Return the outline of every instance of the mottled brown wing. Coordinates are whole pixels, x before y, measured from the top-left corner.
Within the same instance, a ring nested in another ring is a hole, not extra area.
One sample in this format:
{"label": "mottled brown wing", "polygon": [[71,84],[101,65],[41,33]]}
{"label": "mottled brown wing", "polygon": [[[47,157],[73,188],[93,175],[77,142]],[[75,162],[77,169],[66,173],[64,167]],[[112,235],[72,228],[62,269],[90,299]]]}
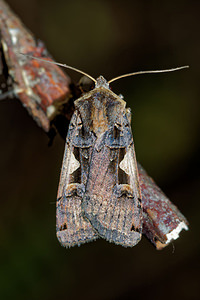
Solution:
{"label": "mottled brown wing", "polygon": [[82,198],[85,190],[85,183],[87,176],[91,147],[82,148],[78,146],[76,142],[81,126],[81,121],[76,111],[75,112],[70,123],[69,130],[67,138],[62,167],[58,192],[57,203],[57,212],[56,216],[57,220],[56,229],[58,239],[64,248],[82,244],[93,240],[97,238],[97,235],[88,221],[84,219],[81,209]]}
{"label": "mottled brown wing", "polygon": [[[123,113],[121,125],[118,124],[109,132],[105,132],[105,136],[97,140],[92,152],[87,184],[82,207],[85,215],[95,229],[101,237],[109,241],[126,247],[133,246],[139,242],[141,238],[142,226],[142,215],[141,198],[135,154],[130,126],[125,113]],[[102,147],[99,146],[100,141],[104,141]]]}

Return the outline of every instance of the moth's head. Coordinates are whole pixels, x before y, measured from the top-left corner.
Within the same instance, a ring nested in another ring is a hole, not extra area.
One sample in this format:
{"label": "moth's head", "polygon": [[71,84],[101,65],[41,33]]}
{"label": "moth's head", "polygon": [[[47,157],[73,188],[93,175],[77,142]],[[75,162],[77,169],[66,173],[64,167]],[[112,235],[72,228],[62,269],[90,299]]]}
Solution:
{"label": "moth's head", "polygon": [[109,89],[109,84],[107,80],[101,75],[96,79],[95,86],[95,88],[99,88],[103,87],[104,88]]}

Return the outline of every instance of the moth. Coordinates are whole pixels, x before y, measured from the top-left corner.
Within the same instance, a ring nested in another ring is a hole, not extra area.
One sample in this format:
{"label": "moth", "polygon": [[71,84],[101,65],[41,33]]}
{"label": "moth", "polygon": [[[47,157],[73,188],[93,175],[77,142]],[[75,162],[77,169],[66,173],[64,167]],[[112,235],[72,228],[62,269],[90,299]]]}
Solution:
{"label": "moth", "polygon": [[90,230],[94,228],[98,235],[111,242],[125,246],[133,246],[140,241],[142,232],[142,216],[141,195],[133,139],[130,124],[128,119],[126,105],[125,101],[111,91],[108,83],[101,75],[96,81],[95,88],[74,102],[75,110],[69,126],[59,187],[57,206],[57,235],[61,243],[66,246],[70,246],[74,244],[79,244],[96,237],[95,231]]}
{"label": "moth", "polygon": [[58,192],[57,203],[57,224],[56,226],[57,236],[61,244],[66,247],[77,245],[93,240],[99,237],[103,238],[110,242],[127,247],[135,246],[140,240],[142,235],[143,213],[141,199],[142,199],[139,180],[135,151],[130,122],[130,110],[126,108],[126,102],[120,97],[111,91],[108,84],[117,79],[136,74],[130,73],[113,79],[107,82],[102,75],[96,80],[90,77],[95,83],[95,88],[78,99],[74,102],[75,110],[70,123],[67,136]]}
{"label": "moth", "polygon": [[[77,113],[82,111],[77,107],[73,120],[76,126],[81,130],[81,144],[76,143],[72,145],[72,133],[67,141],[66,151],[61,175],[62,179],[59,186],[57,212],[57,233],[62,245],[67,247],[93,240],[101,236],[112,241],[123,244],[136,242],[140,237],[141,229],[135,223],[143,224],[142,234],[146,236],[157,249],[161,249],[169,244],[171,240],[177,239],[182,229],[188,230],[188,223],[186,219],[147,174],[140,164],[136,164],[138,168],[142,202],[142,223],[141,218],[140,199],[137,195],[140,191],[137,187],[138,179],[136,175],[136,180],[130,181],[138,172],[129,171],[129,166],[136,166],[134,158],[130,164],[129,160],[133,158],[134,150],[127,153],[130,135],[130,131],[125,130],[126,147],[121,147],[119,141],[124,144],[124,139],[119,137],[124,134],[122,129],[125,118],[130,123],[130,111],[123,106],[121,116],[114,126],[113,136],[105,133],[112,119],[104,120],[105,111],[110,105],[104,106],[105,100],[101,104],[103,110],[95,109],[96,113],[87,118],[91,122],[77,120]],[[52,140],[57,130],[64,139],[68,125],[74,110],[73,100],[78,98],[81,90],[72,85],[70,79],[59,67],[63,65],[53,62],[44,45],[41,41],[37,41],[31,33],[3,0],[0,1],[0,75],[5,77],[4,82],[12,86],[0,90],[0,100],[13,96],[17,96],[36,122],[48,135]],[[121,200],[128,198],[127,204],[133,205],[130,213],[135,222],[131,224],[131,231],[136,231],[134,242],[126,238],[124,243],[124,230],[119,229],[128,208]],[[102,184],[108,196],[110,192],[108,188],[116,180],[114,194],[119,200],[114,203],[114,198],[107,199],[103,193],[102,204],[96,196],[101,189],[97,189],[101,171],[107,181]],[[88,132],[85,127],[90,131],[93,124],[91,120],[95,120],[94,127],[100,131],[92,134],[94,139],[86,144],[83,138]],[[136,73],[155,73],[174,70],[167,70],[138,72]],[[92,77],[74,68],[64,65],[85,75],[96,82]],[[137,211],[133,212],[134,207],[133,196],[138,204]],[[105,97],[110,95],[110,91],[106,82],[105,87],[106,91]],[[110,109],[109,116],[116,114],[117,110]],[[23,57],[18,53],[28,53],[29,59]],[[109,217],[113,223],[114,230],[110,230]],[[129,189],[131,182],[135,192],[131,194]],[[107,142],[113,140],[118,141],[118,146]],[[127,74],[113,79],[115,80],[124,77],[135,74]],[[84,118],[88,116],[86,107]],[[99,212],[91,211],[99,208]],[[96,119],[97,113],[101,117]],[[71,132],[75,130],[72,125]],[[99,177],[94,177],[96,172]],[[97,123],[101,124],[98,129]],[[102,133],[104,131],[104,139]]]}

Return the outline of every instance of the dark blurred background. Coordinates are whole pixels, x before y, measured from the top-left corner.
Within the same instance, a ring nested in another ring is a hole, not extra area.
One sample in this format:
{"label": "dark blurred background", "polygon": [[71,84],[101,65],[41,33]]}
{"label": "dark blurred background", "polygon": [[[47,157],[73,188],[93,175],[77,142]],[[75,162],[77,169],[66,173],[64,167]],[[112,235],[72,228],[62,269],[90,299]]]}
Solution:
{"label": "dark blurred background", "polygon": [[[128,249],[108,243],[102,240],[66,250],[60,246],[55,235],[55,203],[64,146],[64,141],[57,135],[52,147],[48,147],[48,137],[31,118],[17,99],[0,102],[0,131],[1,149],[0,164],[1,170],[0,237],[0,299],[41,299],[45,300],[80,299],[200,299],[198,290],[200,281],[199,256],[200,243],[199,236],[200,184],[199,169],[200,85],[199,81],[200,63],[200,1],[178,0],[171,1],[117,0],[106,1],[78,0],[9,0],[8,3],[29,29],[39,38],[44,41],[49,51],[57,61],[65,63],[81,69],[95,77],[101,74],[110,79],[118,75],[134,71],[167,68],[190,64],[190,69],[172,73],[140,76],[123,79],[112,84],[113,91],[124,95],[125,99],[132,110],[133,118],[132,124],[137,158],[158,184],[187,218],[190,224],[190,231],[182,232],[179,239],[161,251],[157,251],[145,238],[134,248]],[[76,83],[81,76],[73,72],[68,73]]]}

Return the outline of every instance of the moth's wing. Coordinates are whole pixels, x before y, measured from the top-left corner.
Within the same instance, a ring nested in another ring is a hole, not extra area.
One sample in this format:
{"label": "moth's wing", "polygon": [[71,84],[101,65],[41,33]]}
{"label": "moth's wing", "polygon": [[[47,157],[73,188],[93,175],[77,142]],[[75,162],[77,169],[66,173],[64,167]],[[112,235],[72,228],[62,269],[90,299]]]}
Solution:
{"label": "moth's wing", "polygon": [[[125,113],[123,113],[122,120],[122,125],[120,129],[115,128],[116,132],[105,135],[105,139],[101,138],[101,141],[97,141],[91,156],[90,170],[86,187],[85,195],[83,201],[83,208],[84,214],[101,237],[111,242],[125,246],[133,246],[139,242],[141,238],[142,226],[142,213],[140,188],[139,183],[137,167],[131,129]],[[102,148],[98,145],[102,142]]]}
{"label": "moth's wing", "polygon": [[98,237],[88,220],[84,218],[81,209],[82,198],[85,190],[85,179],[87,176],[90,153],[90,148],[83,149],[74,145],[74,141],[78,139],[78,126],[80,126],[80,120],[76,110],[70,123],[69,130],[67,138],[62,167],[58,192],[57,203],[57,207],[56,220],[57,218],[56,230],[58,239],[64,248],[82,244],[93,240]]}

